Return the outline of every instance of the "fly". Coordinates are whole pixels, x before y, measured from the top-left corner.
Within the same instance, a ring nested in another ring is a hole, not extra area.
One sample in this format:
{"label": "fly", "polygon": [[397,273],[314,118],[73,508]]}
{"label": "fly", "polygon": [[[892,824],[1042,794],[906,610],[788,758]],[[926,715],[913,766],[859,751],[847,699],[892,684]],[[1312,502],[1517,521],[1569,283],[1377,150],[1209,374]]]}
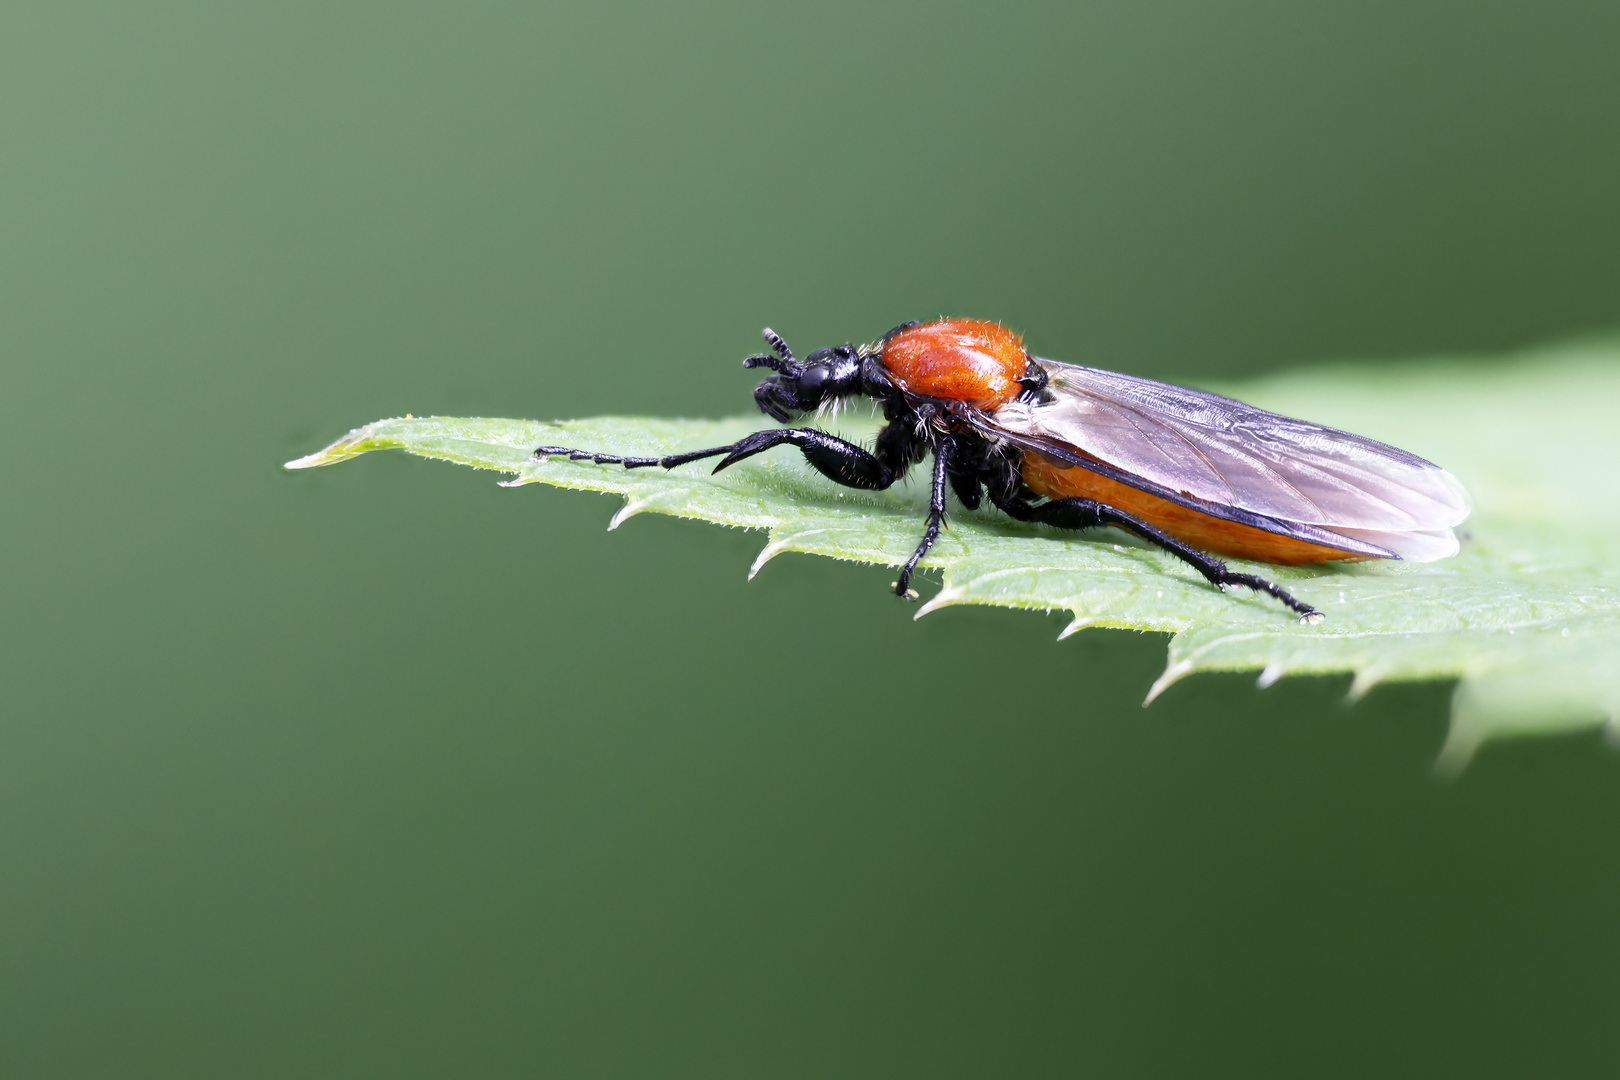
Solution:
{"label": "fly", "polygon": [[1312,624],[1323,614],[1261,576],[1231,572],[1217,554],[1282,565],[1375,559],[1427,562],[1455,555],[1459,546],[1453,529],[1469,514],[1468,494],[1447,471],[1415,455],[1355,434],[1259,410],[1231,399],[1131,376],[1030,356],[1018,335],[993,322],[957,319],[904,323],[869,345],[824,347],[800,361],[777,333],[763,331],[771,351],[747,357],[743,366],[774,371],[753,392],[760,411],[786,424],[858,396],[876,401],[886,420],[871,451],[809,426],[765,429],[732,444],[656,458],[628,457],[543,445],[534,454],[634,467],[672,467],[719,456],[714,472],[779,445],[794,445],[812,467],[842,486],[883,491],[931,456],[930,505],[922,537],[893,586],[896,595],[915,600],[909,579],[941,534],[949,489],[970,510],[988,502],[1014,519],[1074,530],[1110,526],[1126,530],[1186,562],[1219,590],[1234,584],[1270,594]]}

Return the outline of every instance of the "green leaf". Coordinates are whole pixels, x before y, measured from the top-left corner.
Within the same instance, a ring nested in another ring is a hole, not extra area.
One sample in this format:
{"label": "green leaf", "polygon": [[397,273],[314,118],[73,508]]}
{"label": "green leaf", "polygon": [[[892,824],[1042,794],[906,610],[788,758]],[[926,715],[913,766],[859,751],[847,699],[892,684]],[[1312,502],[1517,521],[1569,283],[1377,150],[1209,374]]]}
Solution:
{"label": "green leaf", "polygon": [[[1300,626],[1270,597],[1216,592],[1174,558],[1111,530],[1080,536],[1016,524],[992,511],[958,514],[925,565],[944,571],[943,586],[917,613],[963,603],[1072,612],[1065,634],[1095,626],[1171,632],[1169,663],[1147,698],[1195,672],[1257,670],[1263,687],[1288,674],[1352,672],[1352,698],[1383,681],[1455,678],[1452,725],[1439,765],[1454,772],[1490,737],[1620,725],[1620,340],[1565,345],[1489,362],[1462,359],[1320,367],[1219,389],[1253,404],[1372,436],[1438,461],[1468,485],[1477,503],[1460,556],[1436,564],[1368,563],[1302,568],[1246,566],[1278,582],[1328,615],[1323,626]],[[611,418],[546,424],[521,420],[406,417],[369,424],[288,468],[324,465],[385,448],[513,474],[507,485],[537,483],[620,494],[627,500],[609,527],[647,511],[769,531],[769,540],[749,574],[785,550],[899,566],[917,544],[926,495],[919,477],[888,492],[863,492],[834,486],[788,448],[748,460],[714,477],[703,462],[666,472],[531,458],[532,448],[547,443],[643,457],[727,443],[762,426],[758,416],[717,422]],[[870,437],[872,422],[837,425],[851,437]]]}

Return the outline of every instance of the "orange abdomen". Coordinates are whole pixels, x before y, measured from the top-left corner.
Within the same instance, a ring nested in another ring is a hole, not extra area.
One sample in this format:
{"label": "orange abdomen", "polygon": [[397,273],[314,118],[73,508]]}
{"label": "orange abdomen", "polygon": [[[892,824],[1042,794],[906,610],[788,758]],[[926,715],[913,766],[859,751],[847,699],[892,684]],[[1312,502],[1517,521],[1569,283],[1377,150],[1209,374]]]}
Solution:
{"label": "orange abdomen", "polygon": [[1208,515],[1083,469],[1058,464],[1031,452],[1025,452],[1022,469],[1024,483],[1032,490],[1050,498],[1080,497],[1095,500],[1132,515],[1201,550],[1229,556],[1284,565],[1343,560],[1362,560],[1369,557],[1281,535]]}
{"label": "orange abdomen", "polygon": [[880,357],[884,366],[900,387],[920,396],[962,401],[989,412],[1011,401],[1022,389],[1017,381],[1027,372],[1029,360],[1018,335],[992,322],[977,320],[943,320],[902,331],[886,343]]}

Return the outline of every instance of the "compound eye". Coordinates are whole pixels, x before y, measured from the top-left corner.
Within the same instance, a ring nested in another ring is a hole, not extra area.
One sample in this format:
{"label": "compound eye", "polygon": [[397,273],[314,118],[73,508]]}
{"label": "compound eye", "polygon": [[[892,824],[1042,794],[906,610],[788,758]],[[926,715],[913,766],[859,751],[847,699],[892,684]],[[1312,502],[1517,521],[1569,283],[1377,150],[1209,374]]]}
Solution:
{"label": "compound eye", "polygon": [[819,400],[831,378],[832,373],[829,367],[823,364],[815,364],[805,369],[797,381],[797,387],[801,400]]}

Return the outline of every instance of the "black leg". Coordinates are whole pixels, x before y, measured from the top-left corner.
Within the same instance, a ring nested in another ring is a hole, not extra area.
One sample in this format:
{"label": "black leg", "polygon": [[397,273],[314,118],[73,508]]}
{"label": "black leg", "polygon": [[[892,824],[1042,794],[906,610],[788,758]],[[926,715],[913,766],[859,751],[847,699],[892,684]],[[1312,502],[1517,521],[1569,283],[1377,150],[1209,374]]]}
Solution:
{"label": "black leg", "polygon": [[543,461],[552,456],[568,458],[575,461],[591,461],[597,464],[619,464],[628,469],[656,466],[671,468],[688,462],[731,452],[731,445],[656,458],[644,457],[630,457],[598,453],[557,446],[540,446],[533,452],[533,456]]}
{"label": "black leg", "polygon": [[794,356],[791,350],[783,339],[771,329],[767,327],[762,332],[762,336],[775,354],[765,353],[752,355],[744,359],[743,364],[745,368],[767,367],[789,377],[796,377],[803,372],[804,366]]}
{"label": "black leg", "polygon": [[713,471],[719,471],[739,461],[779,445],[790,444],[798,447],[808,463],[830,479],[845,486],[871,490],[884,490],[897,481],[904,470],[893,467],[859,446],[817,430],[788,428],[766,430],[754,433],[735,444]]}
{"label": "black leg", "polygon": [[798,447],[809,464],[830,479],[845,486],[871,490],[882,490],[892,485],[904,471],[904,467],[895,467],[854,444],[816,430],[788,428],[758,431],[733,444],[653,458],[612,455],[552,446],[541,446],[534,451],[536,457],[566,456],[573,460],[589,460],[598,464],[619,464],[626,468],[659,467],[670,468],[697,460],[724,455],[713,471],[717,472],[739,461],[779,445],[788,444]]}
{"label": "black leg", "polygon": [[941,530],[945,516],[947,480],[954,443],[950,438],[942,438],[935,450],[935,458],[930,491],[930,504],[925,531],[921,541],[903,568],[898,579],[893,586],[895,594],[906,599],[917,599],[917,594],[909,588],[909,581],[917,565],[936,542]]}
{"label": "black leg", "polygon": [[768,326],[762,332],[763,337],[777,355],[782,359],[790,363],[796,362],[793,354],[783,338]]}
{"label": "black leg", "polygon": [[1269,594],[1299,614],[1301,623],[1320,623],[1324,617],[1319,611],[1297,599],[1274,583],[1254,575],[1230,572],[1224,562],[1185,543],[1131,515],[1100,502],[1078,498],[1068,498],[1032,505],[1021,498],[994,498],[996,505],[1011,516],[1020,520],[1045,523],[1061,528],[1082,529],[1100,526],[1115,526],[1131,532],[1176,556],[1194,568],[1212,584],[1223,592],[1228,585],[1240,585]]}

